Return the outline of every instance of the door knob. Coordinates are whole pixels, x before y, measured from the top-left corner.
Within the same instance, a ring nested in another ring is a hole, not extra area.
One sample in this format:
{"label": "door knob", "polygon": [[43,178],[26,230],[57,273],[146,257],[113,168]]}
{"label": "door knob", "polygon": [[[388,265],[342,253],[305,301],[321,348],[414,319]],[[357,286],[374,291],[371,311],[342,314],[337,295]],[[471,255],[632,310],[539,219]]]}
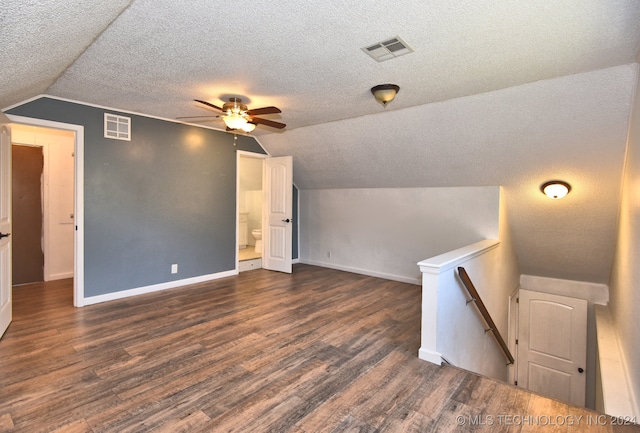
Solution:
{"label": "door knob", "polygon": [[582,368],[578,368],[578,372],[581,373],[585,372],[584,371],[584,369]]}
{"label": "door knob", "polygon": [[0,231],[0,238],[3,238],[8,237],[12,234],[8,233],[1,233]]}
{"label": "door knob", "polygon": [[291,222],[293,220],[288,218],[287,219],[283,219],[280,221],[287,223]]}

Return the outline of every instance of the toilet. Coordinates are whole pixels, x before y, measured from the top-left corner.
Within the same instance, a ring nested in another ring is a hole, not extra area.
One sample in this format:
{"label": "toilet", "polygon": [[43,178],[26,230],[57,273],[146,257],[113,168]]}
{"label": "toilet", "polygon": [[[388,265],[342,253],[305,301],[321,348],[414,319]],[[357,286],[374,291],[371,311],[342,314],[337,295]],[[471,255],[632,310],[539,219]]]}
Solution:
{"label": "toilet", "polygon": [[262,251],[262,230],[260,229],[255,229],[250,232],[255,240],[255,252],[261,253]]}

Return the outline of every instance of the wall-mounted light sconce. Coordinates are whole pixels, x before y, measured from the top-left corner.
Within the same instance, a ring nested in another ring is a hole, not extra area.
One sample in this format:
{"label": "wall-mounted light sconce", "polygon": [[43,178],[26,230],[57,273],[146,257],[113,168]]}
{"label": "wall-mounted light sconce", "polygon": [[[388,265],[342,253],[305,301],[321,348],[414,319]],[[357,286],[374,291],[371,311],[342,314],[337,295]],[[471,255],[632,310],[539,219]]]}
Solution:
{"label": "wall-mounted light sconce", "polygon": [[547,196],[552,199],[560,199],[566,196],[571,190],[571,186],[566,182],[557,180],[554,180],[543,183],[540,188],[543,193]]}
{"label": "wall-mounted light sconce", "polygon": [[396,95],[399,91],[399,86],[394,84],[383,84],[372,87],[371,91],[377,101],[381,103],[385,106],[394,99]]}

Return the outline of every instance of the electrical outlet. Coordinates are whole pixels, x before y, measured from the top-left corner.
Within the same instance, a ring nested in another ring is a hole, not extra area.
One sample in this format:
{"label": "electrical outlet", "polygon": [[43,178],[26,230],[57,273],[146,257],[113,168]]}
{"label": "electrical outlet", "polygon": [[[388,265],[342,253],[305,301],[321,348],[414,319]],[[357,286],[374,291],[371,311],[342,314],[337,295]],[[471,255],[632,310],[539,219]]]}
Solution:
{"label": "electrical outlet", "polygon": [[171,267],[171,273],[173,274],[177,274],[178,272],[178,264],[172,264]]}

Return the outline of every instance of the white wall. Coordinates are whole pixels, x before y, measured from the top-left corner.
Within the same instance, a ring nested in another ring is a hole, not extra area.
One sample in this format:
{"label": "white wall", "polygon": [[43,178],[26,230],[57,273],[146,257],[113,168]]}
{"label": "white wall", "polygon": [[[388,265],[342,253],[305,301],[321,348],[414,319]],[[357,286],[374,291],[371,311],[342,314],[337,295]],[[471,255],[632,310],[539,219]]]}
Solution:
{"label": "white wall", "polygon": [[12,142],[16,144],[33,145],[43,147],[44,158],[43,185],[43,208],[45,239],[43,251],[45,256],[45,272],[44,277],[46,281],[73,277],[74,261],[74,161],[73,157],[75,140],[73,132],[14,124],[12,128]]}
{"label": "white wall", "polygon": [[499,187],[458,187],[454,188],[402,188],[300,190],[300,262],[417,284],[422,280],[416,262],[488,238],[497,239],[499,232]]}
{"label": "white wall", "polygon": [[497,329],[506,341],[507,336],[509,305],[509,295],[518,284],[518,265],[511,247],[496,240],[486,240],[419,262],[423,274],[422,301],[421,343],[419,358],[438,364],[443,359],[456,366],[503,381],[508,380],[508,360],[501,350],[493,332],[485,332],[488,327],[474,303],[466,303],[471,297],[458,276],[458,267],[464,268],[495,323]]}
{"label": "white wall", "polygon": [[419,265],[422,272],[422,320],[420,358],[438,364],[442,358],[455,365],[487,376],[506,381],[509,375],[506,358],[500,349],[492,333],[484,331],[487,326],[473,303],[466,303],[470,296],[458,276],[458,266],[464,267],[503,338],[508,340],[509,317],[509,297],[518,286],[520,270],[517,257],[513,248],[507,211],[501,188],[499,214],[499,240],[484,240],[444,254],[421,261]]}
{"label": "white wall", "polygon": [[[640,87],[636,83],[635,99],[631,117],[624,174],[616,251],[609,285],[610,293],[610,307],[611,315],[629,380],[636,414],[640,417],[640,264]],[[637,82],[638,65],[635,65]]]}

